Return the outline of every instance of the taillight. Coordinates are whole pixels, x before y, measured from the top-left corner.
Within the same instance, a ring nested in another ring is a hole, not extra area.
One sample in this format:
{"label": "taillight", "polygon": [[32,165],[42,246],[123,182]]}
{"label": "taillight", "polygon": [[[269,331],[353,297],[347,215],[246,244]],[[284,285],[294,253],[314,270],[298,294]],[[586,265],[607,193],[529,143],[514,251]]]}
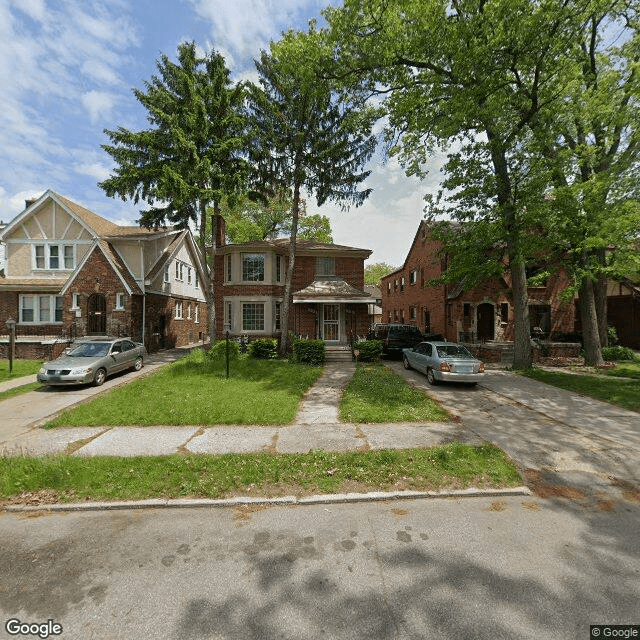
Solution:
{"label": "taillight", "polygon": [[442,362],[439,367],[439,370],[443,372],[450,372],[451,370],[451,368],[448,362]]}
{"label": "taillight", "polygon": [[482,362],[481,361],[478,371],[480,373],[484,373],[485,371],[485,364]]}

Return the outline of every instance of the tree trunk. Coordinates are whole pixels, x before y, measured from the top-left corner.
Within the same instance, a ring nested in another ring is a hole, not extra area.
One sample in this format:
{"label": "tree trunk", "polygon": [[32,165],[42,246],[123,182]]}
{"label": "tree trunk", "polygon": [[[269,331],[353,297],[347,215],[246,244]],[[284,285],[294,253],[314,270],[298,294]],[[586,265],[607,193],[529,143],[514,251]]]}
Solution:
{"label": "tree trunk", "polygon": [[[601,347],[608,346],[607,288],[607,280],[606,273],[599,273],[597,281],[593,284],[596,312],[600,342]],[[599,261],[604,269],[606,261],[605,249],[598,249],[596,252]]]}
{"label": "tree trunk", "polygon": [[532,364],[532,356],[527,287],[525,266],[515,251],[513,256],[509,255],[510,266],[512,281],[512,291],[514,311],[514,369],[529,369]]}
{"label": "tree trunk", "polygon": [[[208,316],[208,325],[211,347],[217,339],[216,318],[215,291],[215,261],[217,250],[216,244],[219,209],[217,202],[214,202],[214,211],[212,217],[212,238],[210,254],[209,279],[207,302]],[[202,202],[200,206],[205,206]]]}
{"label": "tree trunk", "polygon": [[282,358],[287,354],[288,348],[288,329],[289,315],[292,293],[292,283],[295,266],[296,248],[300,203],[300,185],[297,181],[294,186],[294,190],[292,208],[292,215],[289,258],[285,282],[285,289],[283,302],[281,308],[281,336],[279,350],[279,354]]}
{"label": "tree trunk", "polygon": [[582,281],[579,293],[581,320],[582,324],[583,344],[585,355],[585,364],[593,366],[601,366],[604,364],[599,335],[593,283],[589,278],[584,277]]}

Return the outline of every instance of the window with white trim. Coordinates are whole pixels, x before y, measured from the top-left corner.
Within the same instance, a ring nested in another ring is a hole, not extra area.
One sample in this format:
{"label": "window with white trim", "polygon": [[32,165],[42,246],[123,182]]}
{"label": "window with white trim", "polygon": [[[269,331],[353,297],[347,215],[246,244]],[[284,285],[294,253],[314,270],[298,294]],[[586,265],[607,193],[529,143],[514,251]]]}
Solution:
{"label": "window with white trim", "polygon": [[281,327],[281,303],[276,301],[275,303],[274,316],[274,327],[276,331],[280,331]]}
{"label": "window with white trim", "polygon": [[182,301],[176,301],[175,304],[175,318],[178,319],[183,319],[183,305]]}
{"label": "window with white trim", "polygon": [[170,271],[169,266],[166,266],[164,272],[164,282],[166,283],[170,282]]}
{"label": "window with white trim", "polygon": [[232,254],[227,254],[225,257],[225,275],[224,273],[225,282],[232,282]]}
{"label": "window with white trim", "polygon": [[233,331],[233,302],[225,302],[225,313],[224,320],[225,324],[224,331]]}
{"label": "window with white trim", "polygon": [[125,294],[123,293],[116,293],[116,299],[115,310],[124,310],[125,306]]}
{"label": "window with white trim", "polygon": [[199,287],[199,276],[198,271],[196,268],[194,271],[194,286],[197,290]]}
{"label": "window with white trim", "polygon": [[38,244],[34,246],[34,265],[35,269],[61,270],[73,270],[75,267],[75,249],[73,245],[43,244]]}
{"label": "window with white trim", "polygon": [[194,310],[194,323],[197,324],[199,323],[199,306],[200,305],[196,304]]}
{"label": "window with white trim", "polygon": [[264,303],[243,303],[242,308],[242,324],[243,331],[264,331]]}
{"label": "window with white trim", "polygon": [[316,261],[316,274],[320,276],[331,276],[335,275],[335,257],[318,257]]}
{"label": "window with white trim", "polygon": [[176,280],[180,280],[180,264],[177,260],[175,263],[175,278]]}
{"label": "window with white trim", "polygon": [[417,283],[417,270],[415,269],[410,272],[410,284],[413,285]]}
{"label": "window with white trim", "polygon": [[188,303],[187,310],[187,319],[191,320],[192,307],[191,303]]}
{"label": "window with white trim", "polygon": [[246,282],[263,282],[265,278],[265,258],[264,254],[243,254],[242,259],[242,279]]}
{"label": "window with white trim", "polygon": [[187,284],[191,285],[192,281],[192,269],[191,267],[187,267]]}
{"label": "window with white trim", "polygon": [[279,283],[280,282],[282,281],[282,256],[280,255],[276,255],[276,266],[275,281]]}
{"label": "window with white trim", "polygon": [[20,306],[20,324],[48,324],[61,323],[63,319],[63,296],[37,295],[21,295],[19,304]]}
{"label": "window with white trim", "polygon": [[80,294],[78,293],[73,293],[72,296],[72,310],[76,310],[80,308]]}

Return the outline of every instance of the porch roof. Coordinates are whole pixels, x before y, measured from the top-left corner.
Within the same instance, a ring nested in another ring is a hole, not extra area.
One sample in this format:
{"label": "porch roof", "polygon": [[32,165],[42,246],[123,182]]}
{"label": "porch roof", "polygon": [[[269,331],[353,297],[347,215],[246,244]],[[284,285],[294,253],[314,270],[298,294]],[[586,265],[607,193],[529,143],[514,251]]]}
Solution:
{"label": "porch roof", "polygon": [[293,293],[293,303],[325,303],[334,304],[343,303],[376,304],[376,299],[371,297],[368,293],[357,289],[340,278],[335,276],[327,276],[327,277],[316,279],[310,285],[299,291]]}

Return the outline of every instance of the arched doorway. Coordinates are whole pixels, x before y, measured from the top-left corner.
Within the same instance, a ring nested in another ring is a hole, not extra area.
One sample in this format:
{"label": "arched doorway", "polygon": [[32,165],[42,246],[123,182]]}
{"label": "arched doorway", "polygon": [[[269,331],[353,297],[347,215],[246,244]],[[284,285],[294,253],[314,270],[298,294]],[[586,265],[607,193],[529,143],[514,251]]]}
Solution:
{"label": "arched doorway", "polygon": [[104,294],[99,293],[95,293],[88,297],[87,308],[87,333],[90,335],[102,335],[106,334],[106,298]]}
{"label": "arched doorway", "polygon": [[495,312],[494,305],[490,303],[483,303],[477,306],[477,339],[480,341],[494,340],[495,336]]}

